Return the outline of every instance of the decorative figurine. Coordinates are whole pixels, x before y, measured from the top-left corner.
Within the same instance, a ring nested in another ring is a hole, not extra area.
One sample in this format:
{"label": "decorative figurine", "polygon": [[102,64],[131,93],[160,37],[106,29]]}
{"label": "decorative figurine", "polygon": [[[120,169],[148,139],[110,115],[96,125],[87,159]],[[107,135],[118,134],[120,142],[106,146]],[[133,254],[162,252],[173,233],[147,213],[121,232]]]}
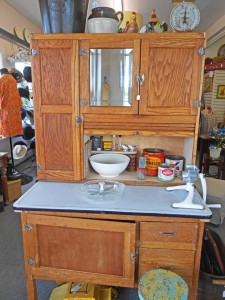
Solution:
{"label": "decorative figurine", "polygon": [[122,32],[125,33],[137,33],[139,30],[138,25],[136,19],[136,12],[132,12],[131,16],[129,21],[126,22],[126,25]]}
{"label": "decorative figurine", "polygon": [[146,30],[147,34],[149,32],[163,32],[168,30],[168,26],[166,22],[163,22],[161,25],[160,22],[156,14],[155,8],[154,10],[153,8],[151,15],[150,20],[146,26]]}

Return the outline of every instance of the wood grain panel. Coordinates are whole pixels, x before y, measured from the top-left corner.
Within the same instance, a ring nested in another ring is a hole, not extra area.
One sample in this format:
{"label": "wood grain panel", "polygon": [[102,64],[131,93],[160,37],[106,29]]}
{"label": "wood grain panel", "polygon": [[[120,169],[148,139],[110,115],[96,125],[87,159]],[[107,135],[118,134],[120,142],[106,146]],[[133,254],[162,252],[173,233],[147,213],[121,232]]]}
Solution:
{"label": "wood grain panel", "polygon": [[73,171],[73,140],[71,139],[72,135],[72,119],[71,121],[72,116],[69,114],[43,114],[43,127],[44,131],[43,133],[45,138],[44,142],[45,154],[45,165],[47,170],[54,170]]}
{"label": "wood grain panel", "polygon": [[148,103],[146,104],[150,107],[161,107],[172,108],[170,114],[173,114],[173,111],[178,107],[180,114],[185,114],[186,112],[185,108],[190,106],[190,102],[193,66],[192,62],[193,60],[193,50],[191,49],[174,48],[170,49],[164,48],[158,47],[160,48],[151,48],[149,52],[149,61],[152,61],[149,65],[148,72],[148,82],[143,83],[143,89],[145,84],[149,85]]}
{"label": "wood grain panel", "polygon": [[41,75],[42,73],[41,79],[42,101],[42,105],[71,105],[72,100],[71,85],[71,48],[56,48],[51,50],[47,49],[40,49],[41,61],[40,59]]}
{"label": "wood grain panel", "polygon": [[123,267],[124,255],[123,248],[124,234],[117,232],[109,232],[97,230],[84,229],[64,228],[48,226],[44,226],[38,225],[38,232],[39,253],[40,261],[40,266],[88,272],[121,276],[123,275]]}

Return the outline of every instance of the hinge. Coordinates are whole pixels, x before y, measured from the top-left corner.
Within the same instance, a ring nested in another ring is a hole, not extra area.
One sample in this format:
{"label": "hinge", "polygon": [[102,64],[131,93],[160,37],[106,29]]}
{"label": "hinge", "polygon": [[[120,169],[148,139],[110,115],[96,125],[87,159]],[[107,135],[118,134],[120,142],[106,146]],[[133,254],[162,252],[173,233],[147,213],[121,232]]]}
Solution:
{"label": "hinge", "polygon": [[25,230],[27,231],[31,231],[32,230],[32,226],[29,224],[25,224]]}
{"label": "hinge", "polygon": [[42,168],[43,170],[43,166],[38,164],[37,165],[37,169],[41,170]]}
{"label": "hinge", "polygon": [[37,55],[37,50],[36,50],[32,48],[30,50],[30,55],[32,56]]}
{"label": "hinge", "polygon": [[83,117],[78,116],[77,115],[75,119],[76,121],[76,127],[79,127],[79,124],[83,122]]}
{"label": "hinge", "polygon": [[84,56],[88,54],[86,53],[88,53],[86,49],[80,49],[79,54],[80,52],[80,56]]}
{"label": "hinge", "polygon": [[80,102],[80,106],[83,106],[87,105],[87,100],[83,99],[81,99]]}
{"label": "hinge", "polygon": [[33,259],[28,257],[28,264],[30,265],[34,265],[35,264],[35,260]]}
{"label": "hinge", "polygon": [[200,55],[204,55],[205,53],[205,48],[201,47],[197,50],[197,53]]}
{"label": "hinge", "polygon": [[197,100],[193,101],[193,106],[196,107],[201,107],[201,100]]}
{"label": "hinge", "polygon": [[130,256],[131,261],[133,266],[135,266],[136,255],[133,253],[131,253]]}

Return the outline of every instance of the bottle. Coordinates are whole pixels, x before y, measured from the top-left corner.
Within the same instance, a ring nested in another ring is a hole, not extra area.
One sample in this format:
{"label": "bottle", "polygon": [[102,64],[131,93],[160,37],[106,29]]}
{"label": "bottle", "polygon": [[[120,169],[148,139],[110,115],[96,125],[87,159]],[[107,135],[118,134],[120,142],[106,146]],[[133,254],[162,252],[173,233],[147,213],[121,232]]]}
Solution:
{"label": "bottle", "polygon": [[113,135],[112,138],[112,150],[115,151],[117,150],[116,139],[116,135]]}
{"label": "bottle", "polygon": [[119,135],[118,146],[118,151],[122,151],[123,150],[122,145],[122,135]]}

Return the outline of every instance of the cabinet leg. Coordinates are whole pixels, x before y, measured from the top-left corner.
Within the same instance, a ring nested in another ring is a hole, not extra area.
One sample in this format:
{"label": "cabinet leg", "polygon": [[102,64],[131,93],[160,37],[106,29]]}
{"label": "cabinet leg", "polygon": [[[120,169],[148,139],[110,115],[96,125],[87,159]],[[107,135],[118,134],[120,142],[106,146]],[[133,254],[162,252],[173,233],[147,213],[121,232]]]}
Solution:
{"label": "cabinet leg", "polygon": [[28,276],[26,280],[27,288],[27,292],[28,300],[37,300],[36,284],[36,281],[32,279],[29,279]]}

